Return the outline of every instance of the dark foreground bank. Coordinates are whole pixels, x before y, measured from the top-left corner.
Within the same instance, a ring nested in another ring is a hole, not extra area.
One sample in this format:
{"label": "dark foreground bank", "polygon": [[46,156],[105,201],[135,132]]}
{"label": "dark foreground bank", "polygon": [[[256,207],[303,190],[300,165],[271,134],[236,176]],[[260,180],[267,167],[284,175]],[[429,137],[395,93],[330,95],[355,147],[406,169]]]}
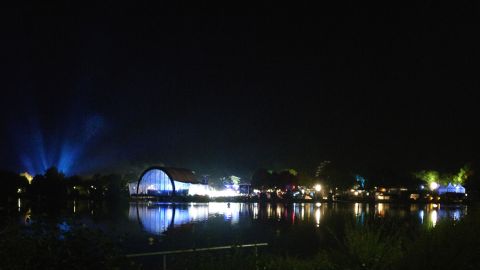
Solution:
{"label": "dark foreground bank", "polygon": [[[343,229],[335,231],[329,229],[313,238],[308,233],[308,229],[271,241],[268,247],[259,249],[257,254],[251,249],[233,249],[226,251],[215,251],[173,255],[167,258],[168,269],[480,269],[480,236],[477,231],[480,226],[480,213],[474,211],[460,221],[444,220],[438,222],[435,227],[411,227],[404,225],[400,226],[391,220],[372,221],[364,225],[352,221],[343,223]],[[162,257],[127,258],[123,248],[126,244],[123,239],[110,239],[100,231],[80,226],[66,230],[62,226],[50,225],[46,222],[33,224],[27,227],[20,227],[12,222],[4,222],[0,231],[0,269],[162,269]]]}

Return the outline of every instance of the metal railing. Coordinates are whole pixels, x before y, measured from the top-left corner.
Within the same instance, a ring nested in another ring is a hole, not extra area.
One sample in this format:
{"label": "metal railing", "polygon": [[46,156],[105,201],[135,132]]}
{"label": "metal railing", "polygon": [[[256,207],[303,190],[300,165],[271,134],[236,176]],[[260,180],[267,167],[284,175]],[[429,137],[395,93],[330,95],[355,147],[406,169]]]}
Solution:
{"label": "metal railing", "polygon": [[167,269],[166,258],[167,255],[185,253],[199,252],[208,251],[223,250],[235,248],[249,248],[254,247],[255,257],[259,256],[258,255],[258,247],[268,246],[268,243],[255,243],[253,244],[236,245],[228,246],[221,246],[201,248],[197,248],[180,250],[163,251],[153,252],[140,253],[128,254],[126,256],[127,258],[131,258],[151,256],[156,256],[163,255],[163,269],[165,270]]}

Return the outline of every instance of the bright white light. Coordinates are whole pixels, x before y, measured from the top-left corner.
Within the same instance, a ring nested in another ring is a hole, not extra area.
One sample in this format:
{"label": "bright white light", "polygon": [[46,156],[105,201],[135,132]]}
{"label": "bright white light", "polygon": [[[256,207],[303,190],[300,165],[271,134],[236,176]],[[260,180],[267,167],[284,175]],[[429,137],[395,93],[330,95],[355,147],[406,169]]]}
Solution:
{"label": "bright white light", "polygon": [[211,197],[234,197],[239,195],[240,194],[236,191],[232,189],[229,189],[219,190],[212,189],[208,191],[208,196]]}
{"label": "bright white light", "polygon": [[377,212],[378,210],[378,215],[382,217],[385,215],[384,205],[383,203],[379,203],[378,205]]}
{"label": "bright white light", "polygon": [[236,203],[221,203],[211,202],[209,203],[208,204],[208,215],[222,215],[226,219],[224,220],[228,220],[233,224],[239,223],[240,204]]}
{"label": "bright white light", "polygon": [[257,219],[258,217],[258,208],[259,208],[257,203],[254,203],[253,206],[253,219]]}
{"label": "bright white light", "polygon": [[315,186],[315,190],[316,192],[320,192],[322,187],[321,186],[320,184],[316,184]]}
{"label": "bright white light", "polygon": [[430,190],[433,190],[431,191],[436,190],[439,186],[439,184],[435,182],[431,182],[429,185]]}
{"label": "bright white light", "polygon": [[317,208],[315,211],[315,217],[316,227],[319,227],[320,223],[321,215],[320,208]]}
{"label": "bright white light", "polygon": [[354,206],[354,210],[355,216],[359,216],[361,214],[361,210],[360,205],[359,203],[355,203]]}
{"label": "bright white light", "polygon": [[188,195],[193,196],[193,195],[197,195],[204,196],[209,194],[208,189],[209,188],[205,185],[199,184],[191,184],[188,191]]}
{"label": "bright white light", "polygon": [[430,218],[432,226],[433,227],[435,227],[437,222],[438,217],[437,212],[438,211],[434,210],[430,213]]}

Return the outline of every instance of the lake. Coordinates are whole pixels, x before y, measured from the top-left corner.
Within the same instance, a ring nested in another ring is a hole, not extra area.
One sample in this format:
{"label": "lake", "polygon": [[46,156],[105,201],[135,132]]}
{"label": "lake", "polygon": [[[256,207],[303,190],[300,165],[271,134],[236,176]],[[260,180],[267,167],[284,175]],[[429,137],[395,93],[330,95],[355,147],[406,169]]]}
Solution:
{"label": "lake", "polygon": [[[365,226],[371,223],[392,223],[400,229],[409,228],[432,228],[442,220],[459,220],[468,214],[468,206],[463,205],[409,204],[403,205],[380,203],[375,204],[359,203],[294,203],[290,204],[280,203],[222,203],[218,202],[204,203],[130,203],[116,204],[96,203],[89,201],[71,201],[64,207],[60,207],[54,214],[46,213],[39,207],[23,205],[19,200],[17,215],[20,224],[28,226],[36,222],[46,220],[57,223],[60,229],[67,231],[74,226],[82,226],[101,230],[118,243],[128,253],[133,253],[149,251],[168,250],[266,242],[278,247],[305,254],[305,249],[313,249],[330,245],[332,240],[328,235],[341,233],[347,224]],[[299,247],[305,247],[304,251]]]}

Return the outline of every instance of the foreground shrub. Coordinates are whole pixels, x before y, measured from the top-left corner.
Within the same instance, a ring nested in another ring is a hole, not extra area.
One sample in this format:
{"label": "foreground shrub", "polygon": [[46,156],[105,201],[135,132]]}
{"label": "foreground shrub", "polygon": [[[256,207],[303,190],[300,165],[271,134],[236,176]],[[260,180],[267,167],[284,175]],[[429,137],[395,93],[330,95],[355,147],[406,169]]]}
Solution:
{"label": "foreground shrub", "polygon": [[424,231],[410,244],[399,268],[406,269],[480,269],[480,236],[479,232],[480,224],[480,215],[470,215],[461,221],[443,221],[438,223],[434,229]]}
{"label": "foreground shrub", "polygon": [[27,230],[21,230],[12,226],[5,229],[1,232],[0,243],[0,269],[90,269],[134,269],[135,265],[125,259],[115,245],[110,241],[100,232],[82,228],[73,229],[66,232],[56,228],[37,225]]}

